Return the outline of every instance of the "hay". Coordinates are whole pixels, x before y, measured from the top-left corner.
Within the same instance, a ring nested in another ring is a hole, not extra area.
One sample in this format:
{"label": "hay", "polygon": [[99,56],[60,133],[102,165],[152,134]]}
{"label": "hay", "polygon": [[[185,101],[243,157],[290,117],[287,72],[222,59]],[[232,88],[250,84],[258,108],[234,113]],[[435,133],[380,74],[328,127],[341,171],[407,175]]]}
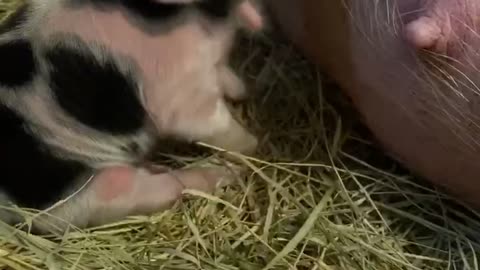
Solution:
{"label": "hay", "polygon": [[[213,195],[191,192],[189,198],[178,204],[171,210],[149,217],[132,217],[121,222],[84,231],[76,230],[64,236],[39,237],[30,235],[0,223],[0,269],[246,269],[320,269],[327,270],[370,269],[479,269],[477,256],[480,250],[480,224],[478,214],[452,203],[448,197],[409,175],[383,155],[359,123],[347,100],[311,66],[288,46],[276,40],[265,38],[252,39],[244,38],[236,54],[236,66],[248,81],[256,97],[237,110],[245,117],[254,131],[262,135],[261,148],[255,158],[235,155],[235,159],[248,167],[247,177]],[[181,165],[194,164],[222,158],[222,154],[182,155],[168,155],[170,161]]]}

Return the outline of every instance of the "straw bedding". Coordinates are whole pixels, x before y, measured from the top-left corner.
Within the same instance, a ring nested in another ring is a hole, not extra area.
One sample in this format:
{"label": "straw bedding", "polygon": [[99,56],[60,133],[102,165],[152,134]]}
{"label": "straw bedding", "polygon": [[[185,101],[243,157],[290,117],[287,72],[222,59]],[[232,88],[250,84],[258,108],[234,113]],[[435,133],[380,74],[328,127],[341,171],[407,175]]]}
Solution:
{"label": "straw bedding", "polygon": [[[159,162],[181,166],[193,166],[225,160],[233,160],[247,169],[246,177],[239,178],[234,184],[211,195],[192,192],[172,209],[152,216],[132,217],[117,223],[84,231],[74,229],[66,235],[40,237],[31,235],[0,223],[0,269],[246,269],[322,269],[327,270],[372,269],[480,269],[478,259],[480,248],[480,220],[477,213],[454,203],[444,194],[411,175],[385,156],[359,122],[358,116],[341,92],[287,44],[275,37],[242,37],[234,57],[235,66],[249,84],[253,96],[247,103],[235,106],[235,110],[262,139],[259,153],[252,157],[221,153],[202,145],[195,149],[157,154]],[[15,0],[1,0],[0,9],[4,16],[15,7]]]}

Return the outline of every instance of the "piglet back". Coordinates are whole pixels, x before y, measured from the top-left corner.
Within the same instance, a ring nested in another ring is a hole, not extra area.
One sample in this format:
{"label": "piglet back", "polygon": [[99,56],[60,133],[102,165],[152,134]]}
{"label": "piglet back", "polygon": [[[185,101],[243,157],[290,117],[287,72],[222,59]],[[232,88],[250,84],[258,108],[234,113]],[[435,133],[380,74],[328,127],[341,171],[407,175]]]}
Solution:
{"label": "piglet back", "polygon": [[25,39],[18,39],[0,44],[0,55],[2,62],[0,69],[0,89],[2,98],[0,102],[0,123],[2,127],[0,138],[1,151],[0,156],[0,170],[2,174],[0,182],[0,190],[4,197],[14,198],[17,203],[29,207],[40,207],[56,199],[63,190],[71,183],[65,179],[73,179],[85,172],[87,166],[81,162],[63,159],[51,152],[46,144],[31,129],[33,124],[12,107],[16,105],[21,106],[20,102],[15,103],[11,97],[21,91],[27,91],[33,83],[33,79],[38,73],[38,66],[35,60],[31,42]]}
{"label": "piglet back", "polygon": [[139,160],[149,147],[152,135],[144,128],[148,118],[138,97],[139,86],[133,75],[120,67],[106,49],[87,44],[73,35],[61,34],[46,41],[29,36],[28,31],[22,31],[23,24],[28,22],[30,7],[25,5],[3,25],[0,40],[0,56],[2,60],[0,67],[0,122],[2,129],[0,140],[0,170],[2,174],[0,181],[0,200],[9,200],[21,206],[42,209],[56,201],[89,178],[93,171],[113,163],[133,163]]}

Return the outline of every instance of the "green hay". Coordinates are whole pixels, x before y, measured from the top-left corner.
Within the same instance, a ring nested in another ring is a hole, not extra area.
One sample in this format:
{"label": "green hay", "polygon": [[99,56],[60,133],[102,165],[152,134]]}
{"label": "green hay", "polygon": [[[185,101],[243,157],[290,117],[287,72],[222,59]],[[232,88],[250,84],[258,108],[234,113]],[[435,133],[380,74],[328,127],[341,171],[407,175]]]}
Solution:
{"label": "green hay", "polygon": [[[447,196],[404,172],[382,153],[361,126],[345,97],[289,46],[270,37],[253,39],[244,38],[235,55],[237,69],[248,82],[255,97],[242,106],[237,106],[236,112],[246,118],[250,127],[262,137],[259,153],[254,158],[231,153],[229,160],[234,159],[248,168],[247,177],[213,195],[190,192],[188,198],[170,210],[148,217],[132,217],[120,222],[84,231],[76,230],[62,237],[39,237],[30,235],[0,223],[0,269],[220,269],[225,270],[300,269],[346,270],[353,269],[478,269],[480,220],[477,213],[452,203]],[[168,156],[170,161],[182,166],[199,164],[225,158],[225,154],[199,155],[177,154]]]}
{"label": "green hay", "polygon": [[1,0],[0,3],[0,17],[1,15],[0,21],[4,21],[3,20],[8,18],[16,9],[16,8],[24,2],[24,0]]}

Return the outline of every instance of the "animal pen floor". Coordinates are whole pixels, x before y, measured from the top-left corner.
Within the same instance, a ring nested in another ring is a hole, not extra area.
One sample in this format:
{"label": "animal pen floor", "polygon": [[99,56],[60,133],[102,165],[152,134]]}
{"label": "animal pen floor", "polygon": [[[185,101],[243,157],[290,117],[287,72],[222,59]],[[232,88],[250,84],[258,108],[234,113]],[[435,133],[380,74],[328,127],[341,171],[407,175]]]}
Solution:
{"label": "animal pen floor", "polygon": [[[0,269],[236,269],[321,269],[325,270],[374,269],[480,269],[477,257],[480,252],[480,220],[478,214],[452,203],[449,198],[403,170],[394,162],[386,157],[359,122],[359,117],[339,90],[288,45],[271,37],[244,38],[235,53],[235,66],[248,82],[254,97],[235,110],[247,120],[252,130],[262,136],[259,153],[252,157],[236,155],[228,159],[247,167],[247,176],[213,195],[191,193],[171,210],[149,217],[133,217],[117,223],[85,231],[74,230],[63,237],[44,237],[32,236],[0,223]],[[222,161],[226,155],[210,151],[192,152],[188,151],[181,155],[177,152],[157,156],[164,162],[174,162],[177,166],[198,165]],[[14,0],[1,0],[0,9],[9,10]]]}

